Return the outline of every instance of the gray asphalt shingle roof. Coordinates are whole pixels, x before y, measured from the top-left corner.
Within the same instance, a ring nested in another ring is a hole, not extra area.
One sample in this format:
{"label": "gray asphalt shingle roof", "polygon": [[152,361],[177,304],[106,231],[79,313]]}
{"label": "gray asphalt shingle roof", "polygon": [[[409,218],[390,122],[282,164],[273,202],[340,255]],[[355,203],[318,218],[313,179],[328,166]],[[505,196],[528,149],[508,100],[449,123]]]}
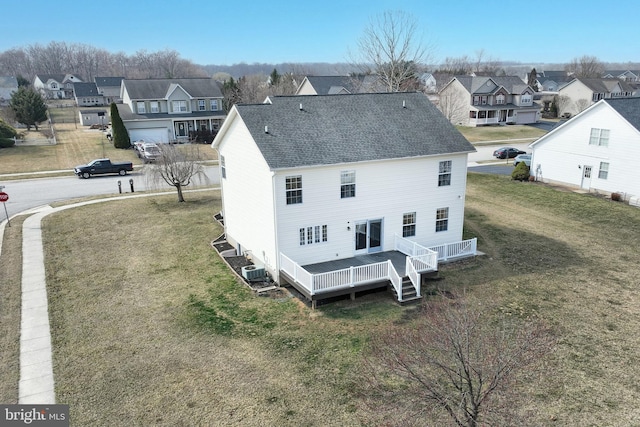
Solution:
{"label": "gray asphalt shingle roof", "polygon": [[484,76],[472,77],[474,76],[454,76],[465,88],[470,94],[493,93],[495,90],[489,82],[492,81],[499,86],[503,87],[511,94],[521,94],[528,86],[520,77],[514,76],[503,76],[499,77],[495,76],[488,77]]}
{"label": "gray asphalt shingle roof", "polygon": [[123,83],[131,99],[163,99],[168,95],[171,85],[180,85],[192,98],[213,98],[222,97],[222,93],[219,85],[215,80],[208,78],[187,78],[183,79],[159,79],[123,80]]}
{"label": "gray asphalt shingle roof", "polygon": [[335,164],[447,154],[473,152],[474,148],[422,93],[379,93],[369,94],[277,97],[271,98],[271,104],[236,105],[235,107],[271,169]]}
{"label": "gray asphalt shingle roof", "polygon": [[82,83],[73,83],[74,92],[76,97],[91,97],[102,96],[98,91],[97,87],[95,83],[87,83],[82,82]]}
{"label": "gray asphalt shingle roof", "polygon": [[606,102],[613,108],[626,120],[640,132],[640,98],[620,98],[618,99],[605,99],[604,101]]}
{"label": "gray asphalt shingle roof", "polygon": [[121,83],[124,78],[125,77],[96,77],[95,76],[94,81],[98,87],[120,87]]}

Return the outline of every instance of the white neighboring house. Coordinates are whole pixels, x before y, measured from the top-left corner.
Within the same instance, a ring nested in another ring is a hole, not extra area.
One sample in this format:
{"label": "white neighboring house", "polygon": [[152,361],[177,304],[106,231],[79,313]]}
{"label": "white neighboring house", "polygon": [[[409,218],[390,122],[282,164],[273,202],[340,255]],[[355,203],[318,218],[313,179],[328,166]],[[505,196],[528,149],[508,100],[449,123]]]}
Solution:
{"label": "white neighboring house", "polygon": [[[337,293],[349,293],[390,280],[401,300],[407,296],[400,290],[402,276],[409,276],[419,297],[420,273],[437,271],[437,258],[475,254],[475,240],[462,243],[468,153],[476,150],[444,117],[424,95],[417,93],[379,93],[374,94],[274,97],[261,104],[234,106],[212,145],[219,152],[224,224],[227,241],[256,264],[263,266],[276,282],[292,284],[312,301]],[[400,269],[390,269],[384,253],[403,253]],[[362,255],[376,258],[380,262],[358,267]],[[415,255],[408,266],[405,255]],[[438,255],[428,249],[438,246]]]}
{"label": "white neighboring house", "polygon": [[8,105],[14,92],[18,90],[19,87],[16,76],[0,76],[0,105]]}
{"label": "white neighboring house", "polygon": [[587,190],[603,193],[621,193],[625,200],[640,196],[640,182],[637,178],[638,160],[640,156],[640,98],[603,99],[586,110],[551,131],[530,145],[532,149],[531,172],[540,181],[560,183]]}
{"label": "white neighboring house", "polygon": [[575,78],[558,90],[558,116],[568,116],[575,115],[583,111],[590,106],[602,99],[608,99],[632,97],[634,89],[627,82],[614,78]]}
{"label": "white neighboring house", "polygon": [[72,74],[37,74],[34,79],[33,87],[40,92],[45,99],[74,99],[74,94],[73,85],[82,81],[80,78]]}

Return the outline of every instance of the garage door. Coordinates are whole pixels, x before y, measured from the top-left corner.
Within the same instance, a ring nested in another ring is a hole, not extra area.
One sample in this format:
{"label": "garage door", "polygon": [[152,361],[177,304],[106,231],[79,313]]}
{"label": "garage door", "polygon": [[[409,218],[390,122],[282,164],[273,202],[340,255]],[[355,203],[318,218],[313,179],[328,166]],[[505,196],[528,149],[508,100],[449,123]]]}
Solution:
{"label": "garage door", "polygon": [[516,124],[523,124],[534,123],[536,119],[536,112],[517,112]]}
{"label": "garage door", "polygon": [[146,142],[159,143],[168,143],[168,132],[166,128],[148,128],[146,129],[135,129],[129,130],[129,134],[131,142],[142,140]]}

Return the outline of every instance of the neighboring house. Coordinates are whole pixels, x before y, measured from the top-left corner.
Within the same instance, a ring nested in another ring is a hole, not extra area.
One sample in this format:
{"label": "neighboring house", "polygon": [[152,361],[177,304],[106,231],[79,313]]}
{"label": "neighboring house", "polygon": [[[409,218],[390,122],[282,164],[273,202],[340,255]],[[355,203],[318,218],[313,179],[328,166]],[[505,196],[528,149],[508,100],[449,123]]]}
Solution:
{"label": "neighboring house", "polygon": [[95,77],[94,81],[97,87],[98,92],[104,97],[104,101],[106,105],[116,102],[121,99],[120,98],[121,81],[125,78],[121,77]]}
{"label": "neighboring house", "polygon": [[552,92],[556,92],[562,87],[575,78],[570,76],[569,76],[566,71],[543,71],[538,73],[537,74],[537,79],[536,83],[538,87],[538,91]]}
{"label": "neighboring house", "polygon": [[73,83],[83,82],[80,78],[72,74],[37,74],[34,79],[33,87],[40,92],[45,99],[74,99]]}
{"label": "neighboring house", "polygon": [[8,105],[13,93],[17,91],[19,86],[18,85],[17,78],[14,76],[0,76],[0,105]]}
{"label": "neighboring house", "polygon": [[376,89],[378,85],[376,76],[369,75],[365,76],[306,76],[296,91],[296,95],[323,95],[348,94],[378,92],[385,92],[380,88]]}
{"label": "neighboring house", "polygon": [[99,92],[97,87],[95,83],[87,82],[88,83],[83,82],[79,83],[73,83],[74,95],[77,107],[99,106],[103,106],[105,103],[104,98]]}
{"label": "neighboring house", "polygon": [[516,76],[489,77],[455,76],[439,93],[439,108],[452,123],[468,126],[474,126],[498,124],[527,124],[539,121],[540,111],[540,106],[533,101],[534,90],[520,78]]}
{"label": "neighboring house", "polygon": [[558,116],[564,116],[576,115],[601,99],[620,98],[629,97],[633,96],[634,88],[628,83],[615,78],[592,78],[588,79],[582,78],[576,78],[558,90],[559,99],[558,104]]}
{"label": "neighboring house", "polygon": [[436,77],[431,73],[427,72],[422,74],[419,78],[421,84],[424,88],[425,93],[433,93],[437,92],[437,84]]}
{"label": "neighboring house", "polygon": [[605,78],[616,78],[623,81],[628,82],[640,82],[640,71],[636,70],[607,70],[602,77]]}
{"label": "neighboring house", "polygon": [[94,109],[90,110],[79,110],[80,125],[87,126],[100,125],[107,126],[109,121],[108,113],[104,110],[98,109]]}
{"label": "neighboring house", "polygon": [[129,134],[131,141],[142,140],[147,142],[162,143],[200,139],[211,141],[226,117],[223,107],[223,96],[219,85],[215,80],[208,78],[185,78],[183,79],[170,79],[122,80],[121,87],[121,98],[124,104],[117,104],[119,113]]}
{"label": "neighboring house", "polygon": [[[440,260],[450,256],[475,254],[475,240],[462,243],[466,181],[467,155],[476,150],[443,116],[423,94],[414,92],[340,95],[274,97],[261,104],[234,106],[212,145],[219,152],[225,234],[228,242],[271,275],[277,283],[290,283],[311,301],[392,283],[401,300],[408,297],[401,289],[401,278],[411,276],[409,285],[420,296],[420,273],[436,272],[438,255],[426,248],[437,248]],[[391,253],[399,258],[399,265],[393,264]]]}
{"label": "neighboring house", "polygon": [[638,160],[640,156],[640,98],[627,98],[625,99],[604,99],[554,129],[530,145],[532,149],[531,174],[536,176],[537,180],[568,185],[586,190],[604,193],[619,192],[626,199],[640,196],[640,182],[637,178]]}

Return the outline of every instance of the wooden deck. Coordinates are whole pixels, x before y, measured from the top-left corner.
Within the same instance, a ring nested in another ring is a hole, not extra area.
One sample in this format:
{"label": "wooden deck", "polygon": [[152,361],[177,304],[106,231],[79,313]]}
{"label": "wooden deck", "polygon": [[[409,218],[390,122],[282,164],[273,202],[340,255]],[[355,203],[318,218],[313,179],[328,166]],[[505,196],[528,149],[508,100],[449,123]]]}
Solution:
{"label": "wooden deck", "polygon": [[394,267],[400,276],[405,276],[405,265],[406,255],[398,251],[388,251],[362,255],[349,258],[313,264],[303,265],[302,267],[309,272],[313,274],[322,273],[353,267],[383,262],[389,260],[393,263]]}

